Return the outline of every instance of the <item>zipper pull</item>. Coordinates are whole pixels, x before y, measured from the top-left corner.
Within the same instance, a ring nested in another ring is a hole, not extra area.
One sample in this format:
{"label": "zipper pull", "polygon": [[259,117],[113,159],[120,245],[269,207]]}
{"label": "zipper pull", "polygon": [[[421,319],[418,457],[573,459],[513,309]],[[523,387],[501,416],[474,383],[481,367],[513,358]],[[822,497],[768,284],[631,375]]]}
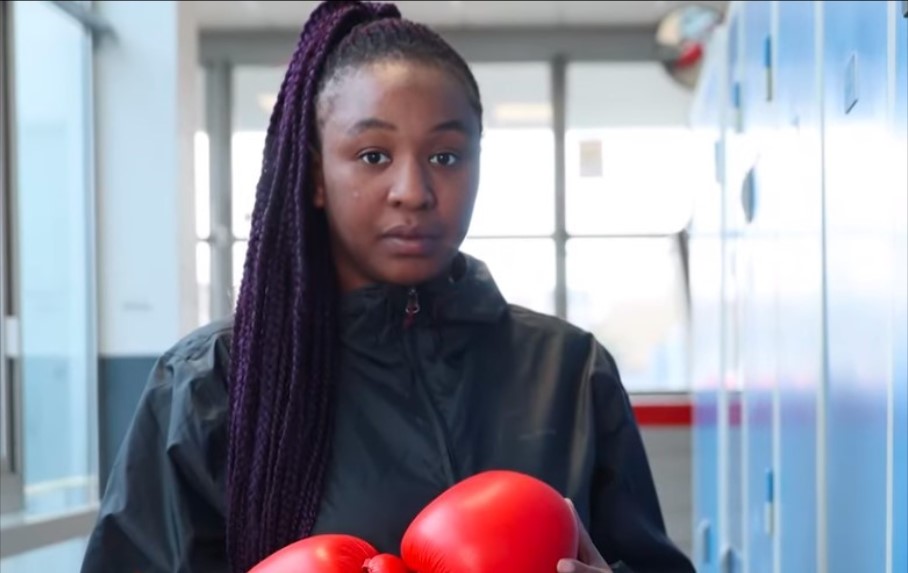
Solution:
{"label": "zipper pull", "polygon": [[411,288],[408,293],[408,301],[405,310],[406,316],[404,322],[404,326],[408,328],[412,326],[415,320],[416,314],[420,313],[420,307],[418,293],[415,288]]}

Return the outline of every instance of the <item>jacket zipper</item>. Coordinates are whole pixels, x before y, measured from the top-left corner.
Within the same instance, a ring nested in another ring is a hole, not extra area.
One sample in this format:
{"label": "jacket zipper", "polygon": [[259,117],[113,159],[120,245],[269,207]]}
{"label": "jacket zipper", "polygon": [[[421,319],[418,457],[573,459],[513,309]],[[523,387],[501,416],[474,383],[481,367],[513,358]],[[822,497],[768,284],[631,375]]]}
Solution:
{"label": "jacket zipper", "polygon": [[405,345],[415,382],[415,387],[426,407],[434,432],[437,446],[442,452],[442,460],[444,473],[449,485],[453,485],[457,481],[456,466],[449,439],[442,416],[427,387],[419,355],[417,332],[414,328],[416,316],[421,311],[418,292],[415,288],[411,288],[408,292],[404,321],[405,332],[404,336],[406,341]]}

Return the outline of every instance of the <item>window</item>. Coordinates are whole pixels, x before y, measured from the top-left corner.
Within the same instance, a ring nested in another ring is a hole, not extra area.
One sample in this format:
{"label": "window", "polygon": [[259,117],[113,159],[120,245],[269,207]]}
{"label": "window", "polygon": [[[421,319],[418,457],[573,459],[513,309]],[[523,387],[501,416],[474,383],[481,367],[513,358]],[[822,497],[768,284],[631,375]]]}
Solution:
{"label": "window", "polygon": [[196,264],[199,324],[205,324],[211,321],[212,302],[211,297],[211,245],[213,238],[211,230],[211,209],[210,160],[209,137],[205,127],[206,100],[205,69],[200,67],[197,76],[196,92],[197,96],[197,124],[194,139],[194,153],[196,236]]}
{"label": "window", "polygon": [[229,290],[222,294],[234,304],[240,287],[245,259],[257,186],[261,171],[266,133],[272,111],[284,74],[285,69],[274,67],[239,67],[233,70],[231,82],[233,92],[231,114],[231,164],[230,176],[231,188],[229,224],[224,227],[229,229],[230,243],[225,245],[221,253],[222,263],[228,270],[222,276],[229,277],[230,283],[220,286]]}
{"label": "window", "polygon": [[0,199],[0,393],[3,491],[0,521],[3,539],[1,568],[12,573],[36,570],[54,571],[55,562],[71,560],[94,519],[97,496],[97,378],[93,164],[93,113],[90,99],[93,35],[110,31],[103,19],[92,13],[90,2],[4,2],[0,2]]}
{"label": "window", "polygon": [[595,334],[614,356],[627,389],[638,392],[687,391],[685,339],[687,312],[687,285],[683,234],[692,214],[695,188],[709,181],[712,174],[703,170],[700,158],[709,152],[686,124],[691,96],[672,83],[657,63],[570,63],[566,73],[565,198],[567,241],[566,247],[567,319]]}
{"label": "window", "polygon": [[[709,152],[686,125],[691,96],[671,82],[657,63],[570,63],[563,71],[563,86],[554,85],[553,62],[483,62],[471,64],[483,97],[485,129],[479,191],[472,224],[462,250],[485,261],[507,300],[543,313],[558,314],[592,333],[614,353],[627,387],[634,392],[686,391],[684,339],[687,310],[685,230],[693,210],[694,191],[713,174],[703,172],[699,158]],[[232,303],[239,288],[268,120],[285,71],[281,66],[240,65],[227,68],[230,80],[222,82],[229,94],[209,94],[209,104],[217,98],[230,103],[228,125],[230,155],[220,159],[229,165],[229,190],[212,188],[212,206],[223,200],[219,224],[230,232],[218,234],[214,248],[199,247],[200,282],[216,262],[223,271],[211,279],[212,297],[229,296]],[[556,180],[556,137],[564,137],[564,181]],[[564,117],[564,133],[556,132],[555,117]],[[557,200],[564,200],[564,213],[558,219]],[[556,86],[567,97],[554,99]]]}
{"label": "window", "polygon": [[[462,250],[484,261],[488,266],[503,295],[509,302],[551,314],[555,314],[555,278],[556,246],[553,237],[555,226],[553,211],[555,195],[555,151],[549,65],[544,62],[515,63],[478,63],[471,66],[480,88],[485,113],[479,190],[470,230]],[[515,207],[520,209],[520,216],[514,216]]]}
{"label": "window", "polygon": [[15,370],[21,390],[22,454],[26,512],[30,515],[61,513],[90,503],[96,495],[95,372],[97,360],[95,341],[93,206],[91,183],[92,152],[89,146],[92,120],[88,103],[91,57],[90,33],[75,19],[50,2],[16,2],[11,4],[13,31],[13,102],[11,147],[15,150],[15,168],[13,172],[15,235],[11,242],[16,264],[14,279],[20,343]]}
{"label": "window", "polygon": [[634,391],[686,391],[685,348],[686,300],[683,288],[684,280],[678,238],[670,235],[663,237],[617,238],[571,238],[567,244],[568,318],[575,324],[595,334],[600,342],[608,348],[618,363],[624,385]]}
{"label": "window", "polygon": [[232,241],[223,252],[224,263],[229,264],[230,272],[223,275],[230,278],[228,297],[234,305],[241,283],[253,213],[257,185],[260,178],[266,133],[270,118],[285,71],[278,67],[238,67],[233,71],[231,83],[233,92],[231,115],[232,126],[231,147],[231,215],[229,227]]}
{"label": "window", "polygon": [[0,473],[3,491],[0,522],[4,539],[2,569],[13,573],[38,568],[49,570],[48,562],[61,557],[58,550],[41,551],[42,545],[60,543],[85,534],[92,520],[97,493],[97,431],[95,294],[92,117],[90,100],[92,30],[104,23],[90,14],[88,3],[4,2],[0,3],[0,144],[0,342]]}

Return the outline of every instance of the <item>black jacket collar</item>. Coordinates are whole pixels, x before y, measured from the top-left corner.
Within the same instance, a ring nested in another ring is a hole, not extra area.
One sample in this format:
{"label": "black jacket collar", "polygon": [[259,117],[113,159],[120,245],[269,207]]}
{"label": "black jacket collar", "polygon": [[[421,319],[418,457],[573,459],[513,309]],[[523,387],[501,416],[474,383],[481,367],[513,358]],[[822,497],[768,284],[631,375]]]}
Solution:
{"label": "black jacket collar", "polygon": [[413,287],[386,284],[372,285],[347,293],[342,297],[340,306],[341,330],[347,332],[352,328],[364,327],[370,329],[406,324],[407,306],[415,300],[420,307],[415,319],[418,324],[445,325],[463,323],[492,323],[499,320],[507,308],[507,304],[485,264],[469,255],[459,254],[452,265],[451,272],[432,281]]}

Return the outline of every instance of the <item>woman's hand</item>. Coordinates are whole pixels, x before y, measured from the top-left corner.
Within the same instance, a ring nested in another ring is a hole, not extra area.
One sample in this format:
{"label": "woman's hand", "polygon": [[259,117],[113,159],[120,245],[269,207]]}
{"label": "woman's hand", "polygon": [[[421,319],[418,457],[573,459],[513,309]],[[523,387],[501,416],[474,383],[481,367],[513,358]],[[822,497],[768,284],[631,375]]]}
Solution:
{"label": "woman's hand", "polygon": [[580,538],[578,555],[578,559],[562,559],[557,566],[557,573],[613,573],[611,569],[606,562],[595,546],[582,522],[579,517],[573,504],[570,500],[566,500],[575,518],[580,534]]}

